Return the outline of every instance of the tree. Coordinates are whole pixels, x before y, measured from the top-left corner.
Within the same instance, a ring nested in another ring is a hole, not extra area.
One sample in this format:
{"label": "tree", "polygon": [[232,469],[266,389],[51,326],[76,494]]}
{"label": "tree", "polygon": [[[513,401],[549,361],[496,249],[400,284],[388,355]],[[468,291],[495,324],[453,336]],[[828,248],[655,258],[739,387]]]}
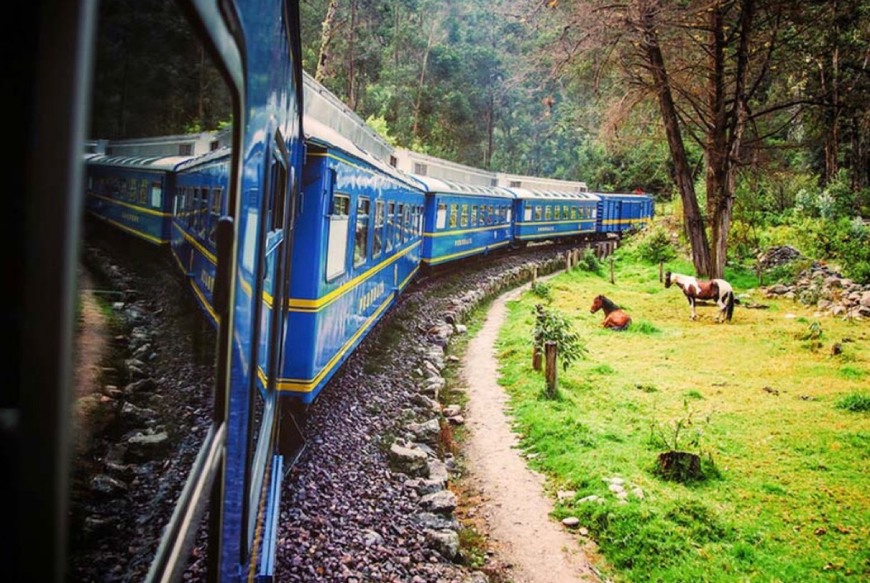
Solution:
{"label": "tree", "polygon": [[[682,201],[685,227],[691,244],[695,269],[699,275],[721,277],[724,268],[739,167],[752,162],[750,155],[756,145],[778,132],[801,111],[800,106],[810,103],[806,96],[789,85],[790,75],[800,70],[792,52],[808,24],[806,13],[815,10],[780,0],[629,0],[618,4],[600,0],[581,0],[566,7],[555,3],[548,16],[561,32],[554,46],[547,47],[559,71],[581,66],[599,91],[611,91],[605,98],[639,103],[652,99],[658,104],[661,126],[671,155],[673,178]],[[704,210],[695,187],[696,171],[689,160],[687,140],[699,145],[704,154],[706,204]],[[589,60],[596,64],[592,68],[577,63]]]}

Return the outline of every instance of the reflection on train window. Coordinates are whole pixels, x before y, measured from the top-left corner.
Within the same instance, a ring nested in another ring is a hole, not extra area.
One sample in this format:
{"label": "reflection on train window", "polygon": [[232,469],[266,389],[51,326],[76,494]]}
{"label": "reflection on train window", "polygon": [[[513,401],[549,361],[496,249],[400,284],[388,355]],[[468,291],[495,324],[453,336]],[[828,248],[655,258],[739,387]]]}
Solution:
{"label": "reflection on train window", "polygon": [[357,211],[355,235],[354,246],[354,267],[361,265],[366,262],[368,253],[368,237],[370,205],[369,199],[365,198],[359,198],[357,206]]}
{"label": "reflection on train window", "polygon": [[494,208],[491,204],[488,208],[487,220],[487,224],[492,224],[494,219]]}
{"label": "reflection on train window", "polygon": [[550,205],[546,205],[544,209],[544,219],[549,222],[552,218],[552,208]]}
{"label": "reflection on train window", "polygon": [[386,252],[390,252],[394,249],[393,240],[393,231],[395,228],[394,222],[395,202],[388,202],[386,218],[385,238],[386,244]]}
{"label": "reflection on train window", "polygon": [[578,209],[576,206],[572,207],[571,208],[571,219],[574,220],[578,219]]}
{"label": "reflection on train window", "polygon": [[212,194],[210,212],[209,242],[214,246],[216,243],[216,230],[222,207],[222,190],[218,188],[212,190]]}
{"label": "reflection on train window", "polygon": [[156,181],[151,183],[150,200],[150,206],[153,208],[160,209],[163,205],[163,200],[161,183]]}
{"label": "reflection on train window", "polygon": [[450,206],[449,227],[454,229],[457,225],[458,217],[458,204],[451,204]]}
{"label": "reflection on train window", "polygon": [[349,213],[350,199],[347,195],[335,194],[332,201],[332,212],[329,216],[328,239],[326,269],[326,280],[330,281],[344,274],[346,270],[346,253],[348,241]]}
{"label": "reflection on train window", "polygon": [[403,228],[402,219],[404,212],[404,204],[400,203],[397,206],[397,210],[394,219],[394,224],[395,228],[394,233],[394,241],[397,248],[401,246],[403,233],[402,234]]}
{"label": "reflection on train window", "polygon": [[374,231],[373,236],[373,257],[377,258],[381,255],[383,248],[384,215],[384,201],[376,201],[375,205]]}
{"label": "reflection on train window", "polygon": [[437,208],[436,217],[435,229],[442,229],[446,227],[447,221],[447,207],[446,203],[439,203]]}
{"label": "reflection on train window", "polygon": [[542,220],[542,207],[539,205],[535,205],[534,210],[534,221],[538,221]]}
{"label": "reflection on train window", "polygon": [[460,227],[468,227],[468,218],[469,208],[468,210],[469,204],[462,204],[461,207],[460,223]]}
{"label": "reflection on train window", "polygon": [[409,205],[405,205],[403,213],[403,221],[402,238],[403,242],[410,240],[410,234],[411,222],[410,213],[411,209]]}
{"label": "reflection on train window", "polygon": [[478,207],[476,205],[472,205],[471,208],[471,212],[470,225],[472,226],[476,226],[477,224]]}
{"label": "reflection on train window", "polygon": [[554,220],[559,220],[561,217],[561,207],[557,204],[554,208],[554,217],[553,215]]}

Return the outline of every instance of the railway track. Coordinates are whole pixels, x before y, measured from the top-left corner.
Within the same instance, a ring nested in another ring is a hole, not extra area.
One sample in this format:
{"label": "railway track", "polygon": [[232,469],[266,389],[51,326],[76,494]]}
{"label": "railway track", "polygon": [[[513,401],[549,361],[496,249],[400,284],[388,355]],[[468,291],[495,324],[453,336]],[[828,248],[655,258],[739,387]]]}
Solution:
{"label": "railway track", "polygon": [[[533,267],[541,271],[563,267],[566,245],[541,245],[510,254],[494,255],[455,268],[438,270],[418,280],[350,358],[309,411],[305,430],[308,446],[285,480],[279,532],[278,569],[282,581],[466,581],[472,575],[460,555],[448,559],[427,534],[428,526],[419,521],[421,493],[408,483],[408,477],[391,471],[388,450],[396,439],[412,437],[406,426],[434,414],[418,395],[426,360],[432,361],[433,338],[427,332],[447,319],[459,319],[485,297],[528,277]],[[142,262],[143,245],[120,245],[113,239],[89,251],[127,300],[127,310],[139,315],[128,336],[147,335],[150,342],[146,376],[116,381],[117,391],[108,403],[116,418],[110,430],[96,438],[86,456],[77,460],[71,572],[77,580],[124,581],[142,580],[209,421],[212,335],[208,327],[195,321],[199,316],[173,267],[155,255]],[[167,445],[156,449],[154,459],[130,457],[130,439],[138,433],[147,436],[167,434]],[[186,580],[203,580],[205,567],[195,551]],[[130,389],[145,380],[150,390]],[[120,342],[119,349],[128,350],[130,343]]]}

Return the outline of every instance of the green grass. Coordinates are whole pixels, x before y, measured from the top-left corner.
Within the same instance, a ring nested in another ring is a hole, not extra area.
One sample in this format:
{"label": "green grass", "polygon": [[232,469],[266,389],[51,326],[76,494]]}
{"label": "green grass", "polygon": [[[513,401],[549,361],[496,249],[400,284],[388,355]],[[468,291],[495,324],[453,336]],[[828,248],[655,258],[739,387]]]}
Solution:
{"label": "green grass", "polygon": [[[811,311],[789,300],[778,302],[753,294],[753,300],[769,304],[767,311],[736,307],[733,323],[716,325],[714,305],[698,306],[699,321],[690,322],[688,305],[678,289],[665,289],[658,279],[658,269],[623,256],[616,259],[615,285],[606,277],[579,270],[551,279],[552,307],[570,315],[590,354],[559,374],[559,400],[543,398],[544,377],[531,369],[532,294],[509,303],[509,317],[499,336],[500,381],[510,395],[514,424],[531,466],[546,475],[552,491],[574,489],[576,498],[556,504],[555,517],[578,516],[599,544],[605,563],[600,567],[616,581],[865,581],[870,575],[870,419],[866,386],[870,365],[870,325],[823,317],[819,348],[807,351],[801,338],[815,319]],[[654,472],[660,448],[650,438],[653,427],[665,427],[690,414],[709,479],[684,485],[659,479]],[[589,314],[589,304],[600,293],[624,307],[634,319],[634,331],[615,333],[601,328],[600,314]],[[617,476],[643,491],[643,499],[632,494],[621,505],[603,479]],[[757,285],[752,272],[726,272],[739,294]],[[848,336],[848,362],[830,355],[832,343]],[[692,273],[691,264],[671,262],[670,270]],[[594,493],[603,503],[578,501]]]}

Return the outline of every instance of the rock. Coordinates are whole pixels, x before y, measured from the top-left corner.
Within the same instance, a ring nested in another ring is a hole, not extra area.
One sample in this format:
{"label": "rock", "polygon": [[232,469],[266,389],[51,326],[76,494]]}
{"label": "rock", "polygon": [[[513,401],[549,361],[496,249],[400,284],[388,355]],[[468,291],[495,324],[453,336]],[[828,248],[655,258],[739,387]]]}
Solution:
{"label": "rock", "polygon": [[170,444],[168,434],[164,432],[149,434],[137,433],[127,440],[127,447],[126,456],[133,461],[148,461],[156,458],[162,455],[168,449]]}
{"label": "rock", "polygon": [[466,326],[462,324],[456,324],[455,329],[457,334],[466,334],[467,332],[467,326]]}
{"label": "rock", "polygon": [[457,503],[457,499],[455,494],[449,490],[442,490],[442,491],[426,495],[418,503],[423,509],[434,513],[443,514],[451,514],[456,507]]}
{"label": "rock", "polygon": [[127,385],[124,390],[125,393],[136,393],[152,391],[156,388],[156,384],[153,378],[142,378]]}
{"label": "rock", "polygon": [[459,535],[455,531],[449,530],[426,530],[425,533],[427,544],[434,549],[445,558],[452,560],[457,557],[459,550]]}
{"label": "rock", "polygon": [[129,402],[125,402],[122,406],[120,414],[125,423],[132,425],[139,425],[146,424],[153,421],[157,418],[157,413],[151,409],[138,407]]}
{"label": "rock", "polygon": [[411,423],[405,428],[412,433],[416,440],[431,446],[437,446],[440,440],[441,428],[438,419],[433,418],[423,423]]}
{"label": "rock", "polygon": [[384,542],[384,538],[380,534],[373,530],[365,530],[363,534],[363,541],[366,547],[369,547],[375,545],[382,545]]}
{"label": "rock", "polygon": [[446,464],[442,461],[438,459],[428,459],[429,476],[430,480],[439,482],[443,485],[446,484],[449,479],[449,475]]}
{"label": "rock", "polygon": [[578,526],[580,522],[579,518],[575,517],[566,517],[561,521],[563,525],[569,528],[573,528]]}
{"label": "rock", "polygon": [[389,455],[391,468],[395,470],[406,474],[410,476],[421,477],[428,477],[428,457],[425,452],[417,448],[406,447],[398,442],[394,442],[390,449]]}
{"label": "rock", "polygon": [[456,404],[452,404],[444,408],[443,412],[444,416],[448,418],[453,417],[461,413],[461,406]]}
{"label": "rock", "polygon": [[572,490],[561,490],[557,492],[557,498],[560,502],[573,499],[576,495],[576,491]]}
{"label": "rock", "polygon": [[93,477],[90,482],[90,489],[94,492],[106,496],[116,496],[128,491],[129,487],[126,483],[103,474],[100,474]]}
{"label": "rock", "polygon": [[417,514],[416,516],[416,520],[422,528],[434,530],[450,530],[459,531],[460,525],[458,521],[452,517],[446,517],[428,512]]}

